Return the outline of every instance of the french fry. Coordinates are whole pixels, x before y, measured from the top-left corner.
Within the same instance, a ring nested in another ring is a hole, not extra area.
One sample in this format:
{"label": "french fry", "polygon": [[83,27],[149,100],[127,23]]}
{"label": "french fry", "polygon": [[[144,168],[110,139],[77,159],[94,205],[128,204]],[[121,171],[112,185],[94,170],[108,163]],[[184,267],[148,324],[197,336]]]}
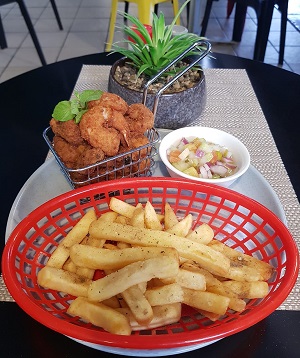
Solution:
{"label": "french fry", "polygon": [[181,303],[175,303],[171,304],[153,307],[153,318],[151,322],[147,325],[143,326],[138,324],[135,320],[130,309],[126,308],[120,308],[115,310],[121,313],[129,319],[130,325],[132,330],[135,331],[140,330],[151,329],[155,328],[178,322],[181,316]]}
{"label": "french fry", "polygon": [[92,282],[88,291],[88,299],[95,301],[102,301],[116,295],[133,286],[142,282],[148,281],[155,277],[160,278],[168,278],[177,275],[179,267],[177,258],[166,256],[162,257],[153,258],[142,261],[138,261],[128,265],[102,278]]}
{"label": "french fry", "polygon": [[263,298],[267,296],[269,292],[269,288],[268,283],[264,281],[248,282],[242,282],[230,280],[231,281],[226,281],[222,282],[222,285],[227,288],[228,288],[232,291],[240,298],[254,299],[255,298]]}
{"label": "french fry", "polygon": [[100,216],[97,220],[102,220],[110,222],[114,222],[118,216],[118,213],[113,211],[107,211],[109,212],[102,213]]}
{"label": "french fry", "polygon": [[137,227],[144,228],[145,226],[145,220],[144,209],[141,207],[137,207],[133,213],[133,214],[130,220],[130,225],[135,226],[133,227]]}
{"label": "french fry", "polygon": [[166,285],[149,289],[146,290],[145,295],[146,298],[152,307],[157,306],[169,304],[183,301],[183,293],[182,289],[180,285],[176,283]]}
{"label": "french fry", "polygon": [[164,209],[164,224],[165,230],[171,229],[174,225],[176,225],[179,221],[174,211],[168,202],[167,204],[166,202]]}
{"label": "french fry", "polygon": [[163,228],[161,223],[157,216],[157,215],[154,208],[150,202],[148,201],[145,206],[144,212],[145,220],[145,226],[149,229],[158,230],[162,230]]}
{"label": "french fry", "polygon": [[199,273],[203,275],[205,279],[206,285],[206,289],[209,293],[210,292],[224,296],[229,297],[230,301],[229,302],[229,308],[238,312],[240,312],[244,310],[246,305],[245,301],[237,297],[239,296],[233,292],[227,287],[223,286],[221,281],[220,281],[216,278],[209,272],[192,264],[185,264],[184,263],[183,268],[187,270],[195,273]]}
{"label": "french fry", "polygon": [[70,250],[62,244],[61,244],[57,246],[55,250],[50,257],[46,264],[46,266],[56,268],[62,268],[65,263],[69,257],[69,254]]}
{"label": "french fry", "polygon": [[[231,267],[236,267],[247,268],[249,276],[251,272],[254,277],[256,272],[260,273],[259,280],[264,281],[269,280],[274,271],[274,267],[268,263],[267,263],[252,256],[243,253],[234,249],[233,249],[226,245],[214,239],[209,245],[209,246],[218,251],[224,253],[232,262]],[[243,278],[246,279],[246,277]]]}
{"label": "french fry", "polygon": [[134,262],[158,257],[171,256],[178,260],[178,253],[174,248],[154,247],[132,247],[121,249],[117,247],[114,249],[97,248],[79,244],[75,244],[70,250],[70,256],[73,262],[78,266],[93,269],[113,270],[122,268],[123,267]]}
{"label": "french fry", "polygon": [[95,270],[93,269],[92,269],[85,267],[77,267],[76,272],[77,275],[91,279],[95,276],[94,275]]}
{"label": "french fry", "polygon": [[76,224],[61,242],[66,248],[69,248],[76,243],[80,243],[85,237],[88,233],[90,224],[97,219],[95,211],[91,208]]}
{"label": "french fry", "polygon": [[76,224],[63,239],[57,247],[47,262],[47,266],[58,268],[62,268],[64,264],[67,260],[69,256],[69,249],[74,243],[79,243],[85,238],[89,231],[89,227],[92,221],[97,219],[95,211],[91,208]]}
{"label": "french fry", "polygon": [[91,323],[106,330],[108,332],[120,335],[131,335],[131,328],[128,319],[122,314],[116,310],[101,303],[91,302],[85,298],[79,297],[72,302],[67,311],[68,314],[75,316],[79,316]]}
{"label": "french fry", "polygon": [[139,324],[143,325],[147,325],[152,321],[153,317],[153,311],[151,306],[148,300],[144,295],[144,294],[138,285],[134,285],[123,291],[121,295],[127,304],[131,311],[135,319]]}
{"label": "french fry", "polygon": [[130,220],[132,219],[126,217],[122,215],[118,215],[120,216],[117,216],[115,220],[114,221],[114,222],[119,223],[125,225],[130,224]]}
{"label": "french fry", "polygon": [[84,278],[80,276],[75,273],[56,268],[45,266],[38,272],[37,279],[38,284],[43,287],[67,293],[74,296],[88,297],[88,290],[92,281],[90,279]]}
{"label": "french fry", "polygon": [[64,264],[62,268],[64,270],[71,272],[76,273],[77,269],[77,267],[73,261],[72,261],[70,257],[69,257]]}
{"label": "french fry", "polygon": [[214,237],[214,232],[210,226],[208,224],[204,223],[203,224],[199,226],[195,229],[190,231],[186,237],[194,241],[204,244],[208,244]]}
{"label": "french fry", "polygon": [[102,239],[126,242],[132,244],[137,244],[143,246],[175,247],[181,257],[196,261],[202,266],[215,273],[222,276],[228,272],[230,265],[229,259],[221,253],[207,246],[188,239],[177,236],[164,231],[145,229],[114,223],[101,224],[103,223],[96,221],[91,224],[90,229],[92,236]]}
{"label": "french fry", "polygon": [[95,247],[102,248],[105,243],[105,240],[99,240],[94,238],[90,236],[88,236],[86,241],[86,245]]}
{"label": "french fry", "polygon": [[[196,290],[206,291],[206,282],[205,277],[202,273],[194,271],[187,270],[181,267],[179,270],[178,274],[175,278],[175,282],[181,286],[184,287]],[[163,280],[163,282],[167,282],[167,280]]]}
{"label": "french fry", "polygon": [[190,230],[192,225],[193,219],[191,214],[190,214],[186,216],[181,220],[170,228],[166,230],[168,232],[178,236],[186,237]]}
{"label": "french fry", "polygon": [[230,299],[227,297],[213,293],[205,291],[191,290],[192,289],[183,288],[184,298],[182,302],[192,307],[210,312],[220,315],[224,315],[227,311]]}
{"label": "french fry", "polygon": [[125,202],[115,197],[112,197],[110,200],[109,206],[112,211],[128,218],[131,218],[136,208],[136,207]]}
{"label": "french fry", "polygon": [[196,309],[197,311],[198,312],[205,317],[209,318],[210,320],[214,322],[221,318],[221,315],[210,312],[204,310],[198,309]]}
{"label": "french fry", "polygon": [[120,307],[120,302],[117,296],[114,296],[110,298],[101,302],[103,304],[109,307],[114,308],[120,308],[121,306]]}

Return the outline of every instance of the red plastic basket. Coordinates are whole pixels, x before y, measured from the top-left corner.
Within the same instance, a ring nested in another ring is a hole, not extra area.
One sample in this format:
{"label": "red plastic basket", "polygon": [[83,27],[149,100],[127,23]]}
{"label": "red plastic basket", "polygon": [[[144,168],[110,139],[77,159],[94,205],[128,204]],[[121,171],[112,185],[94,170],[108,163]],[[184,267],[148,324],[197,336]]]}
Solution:
{"label": "red plastic basket", "polygon": [[[186,180],[170,178],[131,178],[95,184],[72,191],[53,199],[36,209],[17,226],[11,235],[4,250],[2,263],[4,280],[11,294],[19,306],[37,321],[63,334],[79,340],[102,346],[144,350],[149,349],[169,349],[207,343],[233,334],[249,327],[269,315],[285,300],[295,283],[299,267],[298,252],[295,242],[285,225],[269,210],[255,201],[228,189],[206,184],[196,183]],[[265,299],[249,300],[245,310],[241,313],[229,312],[219,321],[211,322],[192,309],[185,307],[181,319],[178,323],[155,329],[135,332],[130,336],[113,335],[66,313],[72,297],[68,295],[39,287],[36,279],[37,273],[45,264],[51,254],[62,238],[84,214],[89,208],[94,207],[98,215],[109,210],[108,203],[113,195],[132,204],[151,202],[157,211],[162,213],[165,201],[170,203],[180,218],[191,212],[195,225],[205,221],[213,228],[217,239],[236,249],[259,258],[274,265],[277,269],[269,281],[270,292]]]}

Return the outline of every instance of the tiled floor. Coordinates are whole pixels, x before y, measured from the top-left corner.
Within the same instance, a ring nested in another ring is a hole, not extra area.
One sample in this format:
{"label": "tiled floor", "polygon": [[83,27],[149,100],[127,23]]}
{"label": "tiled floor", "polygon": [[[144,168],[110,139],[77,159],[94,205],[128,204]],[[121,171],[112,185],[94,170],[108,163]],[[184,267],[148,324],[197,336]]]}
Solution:
{"label": "tiled floor", "polygon": [[[55,0],[62,20],[64,29],[60,32],[49,0],[25,0],[28,9],[47,62],[49,63],[82,55],[100,52],[104,51],[110,12],[110,0]],[[41,64],[17,3],[1,6],[0,11],[7,39],[8,48],[0,50],[0,83],[17,75],[41,66]],[[233,24],[233,13],[230,19],[226,19],[226,10],[227,0],[214,1],[211,17],[206,35],[212,42],[214,52],[220,52],[248,58],[252,58],[256,29],[256,16],[253,10],[249,8],[242,40],[238,45],[230,43]],[[288,21],[287,30],[284,68],[300,74],[300,33]],[[275,9],[266,53],[265,62],[277,66],[280,29],[280,12]],[[169,23],[172,17],[172,9],[169,3],[159,5],[159,10],[164,12]],[[130,4],[130,13],[136,14],[135,4]],[[186,12],[182,16],[182,24],[186,26]],[[290,0],[289,7],[293,6],[298,0]],[[120,9],[124,10],[124,5],[120,3]]]}

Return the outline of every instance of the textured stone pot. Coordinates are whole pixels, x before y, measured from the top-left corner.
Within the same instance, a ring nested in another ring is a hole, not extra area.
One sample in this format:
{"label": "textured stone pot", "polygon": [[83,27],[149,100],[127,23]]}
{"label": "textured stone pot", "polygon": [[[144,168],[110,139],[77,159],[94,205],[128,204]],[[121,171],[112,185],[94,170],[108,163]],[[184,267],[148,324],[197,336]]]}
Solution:
{"label": "textured stone pot", "polygon": [[[206,85],[204,73],[202,71],[202,77],[195,87],[177,93],[167,94],[162,94],[159,98],[154,126],[157,128],[175,129],[187,126],[198,118],[204,110],[206,102]],[[126,58],[122,58],[114,63],[110,70],[108,86],[108,91],[116,94],[122,97],[129,104],[142,102],[143,95],[142,93],[128,88],[122,85],[113,77],[117,66],[121,66],[124,62]],[[147,94],[146,106],[150,109],[153,110],[155,94]]]}

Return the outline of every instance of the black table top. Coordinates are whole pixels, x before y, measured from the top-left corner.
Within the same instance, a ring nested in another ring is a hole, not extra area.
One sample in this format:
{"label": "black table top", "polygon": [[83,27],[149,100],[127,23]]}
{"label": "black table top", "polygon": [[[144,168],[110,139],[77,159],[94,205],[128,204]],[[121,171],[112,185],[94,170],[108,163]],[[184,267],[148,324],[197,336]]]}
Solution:
{"label": "black table top", "polygon": [[[92,64],[111,65],[119,56],[100,53],[63,61],[37,69],[16,77],[0,85],[1,113],[0,147],[1,151],[1,204],[0,227],[2,240],[0,250],[3,251],[6,224],[10,209],[17,194],[30,175],[44,162],[48,149],[42,137],[42,132],[48,125],[54,106],[60,101],[70,97],[83,64]],[[300,199],[300,168],[299,164],[300,150],[299,142],[300,126],[300,76],[269,65],[228,55],[214,54],[215,60],[204,59],[202,63],[203,67],[246,69],[272,133],[281,156],[297,195]],[[286,311],[276,311],[267,318],[246,330],[204,348],[180,355],[182,357],[223,357],[298,357],[300,350],[300,312]],[[46,328],[31,318],[13,302],[0,302],[1,333],[0,340],[0,354],[4,357],[75,357],[83,355],[87,357],[113,357],[114,355],[89,348]]]}

